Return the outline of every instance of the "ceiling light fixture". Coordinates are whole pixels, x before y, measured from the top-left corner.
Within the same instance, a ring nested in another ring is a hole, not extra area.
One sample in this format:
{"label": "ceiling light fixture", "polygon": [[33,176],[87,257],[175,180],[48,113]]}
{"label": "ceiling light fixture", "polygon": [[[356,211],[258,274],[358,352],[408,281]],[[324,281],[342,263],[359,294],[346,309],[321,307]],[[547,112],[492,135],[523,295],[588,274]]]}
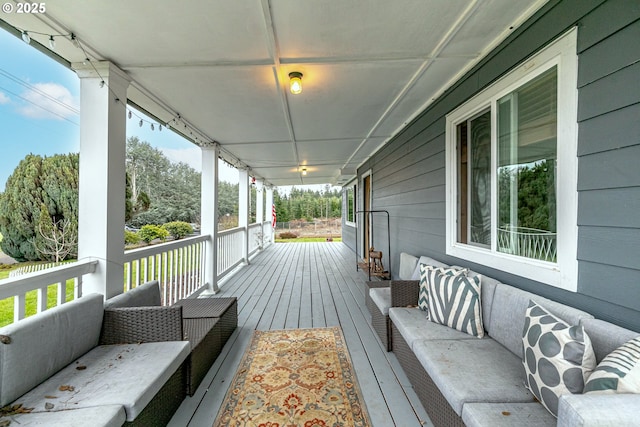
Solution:
{"label": "ceiling light fixture", "polygon": [[290,90],[292,94],[300,94],[302,91],[302,81],[303,74],[299,72],[291,72],[290,74],[289,72],[290,84]]}
{"label": "ceiling light fixture", "polygon": [[27,31],[22,31],[22,39],[25,43],[30,44],[31,39],[30,36]]}
{"label": "ceiling light fixture", "polygon": [[303,167],[302,170],[302,175],[305,176],[307,175],[307,171],[306,167]]}

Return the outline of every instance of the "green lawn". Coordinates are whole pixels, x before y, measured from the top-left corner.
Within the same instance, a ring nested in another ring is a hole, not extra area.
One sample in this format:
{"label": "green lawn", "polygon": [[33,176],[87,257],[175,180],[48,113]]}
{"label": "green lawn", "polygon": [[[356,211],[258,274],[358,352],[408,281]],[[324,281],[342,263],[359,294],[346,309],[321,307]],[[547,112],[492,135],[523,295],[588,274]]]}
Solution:
{"label": "green lawn", "polygon": [[[9,299],[0,300],[0,327],[13,323],[14,307],[14,298],[7,298]],[[26,293],[26,315],[29,316],[36,313],[37,295],[37,291],[36,290]],[[47,294],[47,307],[49,308],[56,305],[56,294],[57,285],[52,285],[48,287]],[[68,301],[73,300],[74,294],[74,280],[68,280],[66,284],[66,300]],[[0,270],[0,279],[7,278],[10,270]]]}

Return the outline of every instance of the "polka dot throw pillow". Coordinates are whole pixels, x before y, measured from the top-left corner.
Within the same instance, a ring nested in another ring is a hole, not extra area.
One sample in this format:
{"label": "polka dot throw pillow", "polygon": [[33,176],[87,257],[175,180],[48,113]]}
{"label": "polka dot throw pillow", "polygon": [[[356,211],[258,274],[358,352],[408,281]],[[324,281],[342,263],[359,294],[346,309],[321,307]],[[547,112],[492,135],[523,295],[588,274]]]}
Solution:
{"label": "polka dot throw pillow", "polygon": [[563,394],[579,394],[583,392],[585,382],[596,366],[596,360],[590,339],[581,326],[570,326],[550,313],[534,301],[530,301],[527,309],[523,334],[524,358],[523,362],[526,376],[525,384],[536,397],[553,415],[557,416],[559,396]]}

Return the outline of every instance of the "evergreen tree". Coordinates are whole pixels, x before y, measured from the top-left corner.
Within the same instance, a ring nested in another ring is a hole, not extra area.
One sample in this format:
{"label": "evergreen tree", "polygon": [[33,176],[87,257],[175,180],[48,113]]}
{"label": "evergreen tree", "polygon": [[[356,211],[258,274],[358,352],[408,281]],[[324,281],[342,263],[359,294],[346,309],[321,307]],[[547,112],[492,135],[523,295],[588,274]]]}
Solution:
{"label": "evergreen tree", "polygon": [[[78,202],[78,178],[79,154],[56,155],[49,158],[31,154],[21,161],[7,181],[5,191],[0,194],[0,233],[4,236],[0,246],[6,254],[19,261],[49,259],[52,255],[43,255],[35,245],[42,242],[43,236],[39,231],[43,205],[49,217],[47,224],[43,224],[45,230],[53,231],[49,227],[58,227],[58,233],[64,228],[75,227],[77,234]],[[65,258],[74,257],[78,253],[75,243]]]}

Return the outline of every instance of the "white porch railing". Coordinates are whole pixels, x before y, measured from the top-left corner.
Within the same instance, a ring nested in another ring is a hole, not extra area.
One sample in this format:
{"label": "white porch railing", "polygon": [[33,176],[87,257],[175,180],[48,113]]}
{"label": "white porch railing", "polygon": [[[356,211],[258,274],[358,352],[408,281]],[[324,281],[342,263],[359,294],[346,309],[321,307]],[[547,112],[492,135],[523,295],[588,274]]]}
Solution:
{"label": "white porch railing", "polygon": [[556,233],[542,230],[524,227],[515,227],[507,225],[498,229],[498,247],[500,252],[536,259],[553,262],[557,261]]}
{"label": "white porch railing", "polygon": [[199,289],[204,284],[203,275],[204,258],[206,254],[206,248],[205,241],[209,238],[208,234],[203,236],[191,237],[162,244],[126,251],[124,267],[125,272],[124,287],[125,292],[141,284],[151,280],[158,280],[160,284],[163,305],[170,305],[182,298],[189,296]]}
{"label": "white porch railing", "polygon": [[74,299],[82,294],[82,281],[84,276],[95,272],[97,260],[81,260],[75,262],[62,265],[45,270],[29,273],[4,281],[0,287],[0,300],[14,297],[14,311],[13,316],[14,322],[24,318],[26,314],[26,294],[31,291],[37,291],[36,312],[41,312],[48,309],[47,296],[50,285],[55,287],[56,297],[55,305],[60,305],[66,302],[67,281],[73,280],[74,292]]}
{"label": "white porch railing", "polygon": [[244,228],[238,227],[218,232],[217,250],[217,264],[218,278],[222,278],[240,264],[244,260],[243,248]]}
{"label": "white porch railing", "polygon": [[[158,280],[161,286],[163,304],[170,305],[179,299],[190,296],[202,290],[204,283],[204,262],[207,256],[206,245],[208,234],[126,251],[124,255],[124,288],[125,292],[147,281]],[[73,280],[74,299],[82,295],[82,283],[83,277],[94,272],[98,262],[94,260],[84,260],[15,276],[0,282],[0,300],[14,297],[14,322],[25,317],[27,312],[26,293],[37,290],[37,312],[65,303],[66,297],[67,281]],[[270,222],[251,224],[247,229],[239,227],[219,232],[217,244],[217,279],[222,278],[244,261],[245,255],[243,251],[243,240],[247,231],[249,235],[249,256],[270,244],[272,231]],[[56,287],[56,302],[47,304],[47,291],[52,286]]]}

